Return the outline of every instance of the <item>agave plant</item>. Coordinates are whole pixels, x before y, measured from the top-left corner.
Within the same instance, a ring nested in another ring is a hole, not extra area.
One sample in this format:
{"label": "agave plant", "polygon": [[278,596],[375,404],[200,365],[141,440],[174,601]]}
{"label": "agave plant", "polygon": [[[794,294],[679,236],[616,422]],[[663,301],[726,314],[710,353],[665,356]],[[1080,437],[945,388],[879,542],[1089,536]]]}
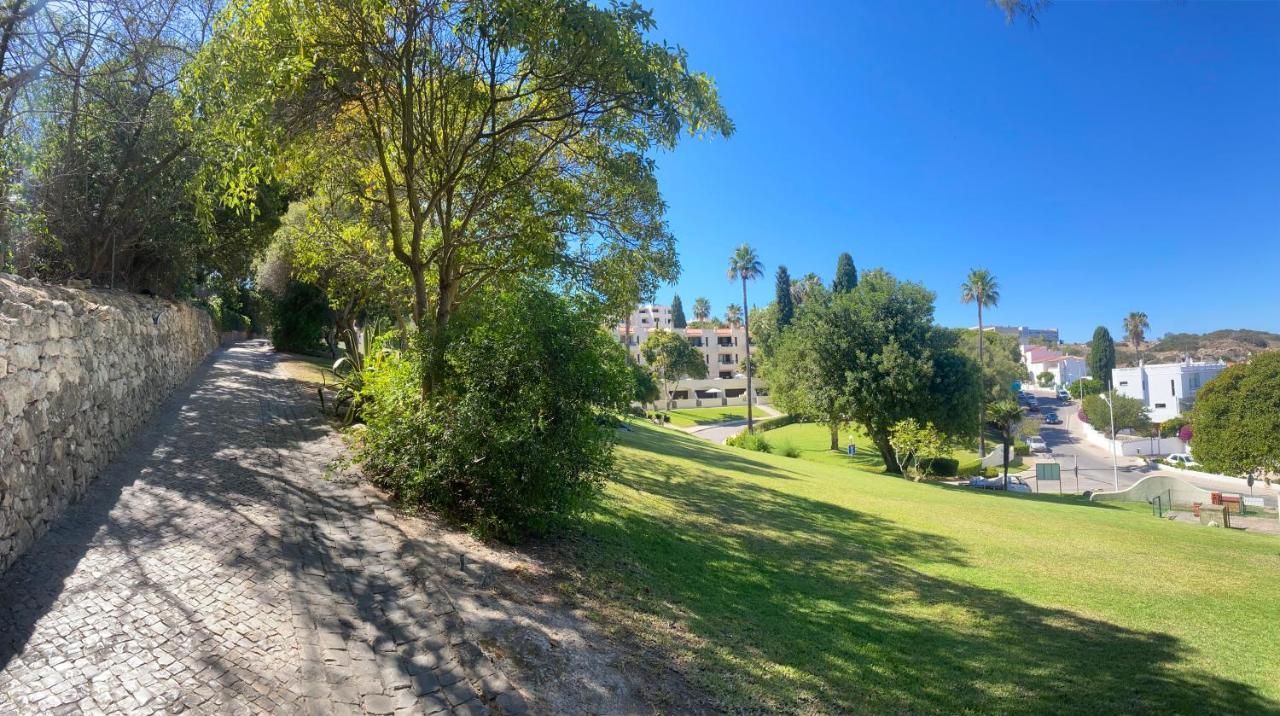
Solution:
{"label": "agave plant", "polygon": [[390,352],[392,348],[380,344],[380,340],[389,330],[389,324],[385,319],[379,318],[368,323],[358,330],[349,329],[344,332],[343,341],[344,346],[343,355],[335,361],[330,371],[334,377],[337,391],[334,401],[334,415],[343,414],[344,423],[350,424],[358,419],[362,401],[361,396],[370,351],[375,350]]}

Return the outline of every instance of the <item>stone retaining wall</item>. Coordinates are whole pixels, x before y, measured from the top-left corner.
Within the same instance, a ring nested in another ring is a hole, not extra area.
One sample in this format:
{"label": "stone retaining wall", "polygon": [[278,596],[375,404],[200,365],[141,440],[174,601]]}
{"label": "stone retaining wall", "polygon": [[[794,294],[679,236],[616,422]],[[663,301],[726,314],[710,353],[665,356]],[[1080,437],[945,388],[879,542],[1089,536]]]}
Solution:
{"label": "stone retaining wall", "polygon": [[41,534],[66,505],[80,498],[96,473],[115,457],[154,408],[181,384],[220,341],[207,312],[184,303],[116,291],[68,289],[0,273],[0,573],[9,567]]}

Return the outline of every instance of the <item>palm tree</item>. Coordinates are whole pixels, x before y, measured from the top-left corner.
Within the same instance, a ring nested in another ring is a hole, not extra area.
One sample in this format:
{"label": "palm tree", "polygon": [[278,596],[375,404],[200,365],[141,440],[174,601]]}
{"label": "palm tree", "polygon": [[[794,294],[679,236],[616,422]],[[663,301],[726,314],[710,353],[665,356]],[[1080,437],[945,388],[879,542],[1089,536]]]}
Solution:
{"label": "palm tree", "polygon": [[964,304],[976,303],[978,308],[978,359],[980,366],[980,376],[979,453],[985,456],[985,412],[986,390],[985,385],[984,338],[983,307],[997,307],[1000,298],[998,283],[995,277],[987,269],[971,269],[966,280],[961,286],[961,299]]}
{"label": "palm tree", "polygon": [[750,341],[749,312],[747,308],[747,299],[746,282],[762,277],[764,273],[764,268],[755,251],[748,245],[744,243],[736,249],[730,258],[727,276],[730,281],[740,280],[742,285],[743,299],[743,316],[746,339],[747,381],[747,400],[748,432],[753,432],[752,397],[752,369],[750,357]]}
{"label": "palm tree", "polygon": [[1134,312],[1130,313],[1124,320],[1124,324],[1126,340],[1134,347],[1135,353],[1135,360],[1141,360],[1140,348],[1145,338],[1145,330],[1150,328],[1147,315],[1144,312]]}
{"label": "palm tree", "polygon": [[1004,488],[1008,490],[1008,469],[1010,448],[1015,438],[1022,419],[1022,411],[1019,405],[1011,400],[1003,400],[992,404],[991,409],[991,422],[996,425],[999,430],[1003,447],[1003,462]]}
{"label": "palm tree", "polygon": [[695,320],[699,321],[703,321],[707,320],[711,312],[711,308],[709,303],[705,297],[698,297],[694,302],[692,310]]}
{"label": "palm tree", "polygon": [[728,324],[733,327],[737,327],[740,323],[741,319],[741,308],[736,304],[729,304],[726,308],[726,312],[725,317]]}

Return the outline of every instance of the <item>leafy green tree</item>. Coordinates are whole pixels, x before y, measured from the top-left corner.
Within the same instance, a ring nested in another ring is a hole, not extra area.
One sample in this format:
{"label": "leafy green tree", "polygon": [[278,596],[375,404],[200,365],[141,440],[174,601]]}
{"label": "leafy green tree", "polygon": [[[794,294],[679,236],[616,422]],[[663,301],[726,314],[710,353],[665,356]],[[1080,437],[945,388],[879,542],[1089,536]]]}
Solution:
{"label": "leafy green tree", "polygon": [[1043,371],[1037,375],[1037,380],[1041,388],[1047,388],[1053,385],[1055,378],[1054,374],[1048,371]]}
{"label": "leafy green tree", "polygon": [[[987,365],[984,356],[985,329],[983,321],[983,307],[996,307],[1000,300],[998,281],[987,269],[972,269],[961,286],[961,301],[966,304],[975,303],[978,310],[978,362],[981,367]],[[979,402],[979,425],[985,425],[985,386],[982,386]],[[979,452],[985,455],[985,431],[979,430]]]}
{"label": "leafy green tree", "polygon": [[652,331],[641,346],[640,353],[645,363],[649,366],[655,377],[662,385],[664,402],[670,400],[675,386],[681,379],[687,377],[699,379],[707,377],[707,366],[701,353],[689,341],[685,336],[673,331],[658,329]]}
{"label": "leafy green tree", "polygon": [[1141,360],[1141,346],[1145,338],[1145,331],[1150,328],[1148,317],[1144,312],[1130,312],[1124,320],[1125,336],[1126,340],[1133,348],[1136,356],[1135,363]]}
{"label": "leafy green tree", "polygon": [[854,263],[849,253],[845,252],[839,255],[835,275],[831,289],[833,293],[848,293],[857,287],[858,277]]}
{"label": "leafy green tree", "polygon": [[832,309],[848,315],[838,319],[850,331],[857,360],[847,367],[846,387],[850,402],[852,419],[863,427],[876,445],[888,469],[893,470],[897,463],[889,437],[892,426],[905,417],[931,423],[946,436],[953,438],[972,435],[977,427],[972,418],[980,393],[978,366],[958,349],[956,334],[933,324],[933,293],[916,283],[901,282],[882,269],[864,273],[857,288],[850,293],[833,295]]}
{"label": "leafy green tree", "polygon": [[785,266],[780,265],[777,270],[775,292],[775,324],[779,332],[790,324],[794,317],[794,305],[791,294],[791,279],[788,271]]}
{"label": "leafy green tree", "polygon": [[925,472],[919,468],[921,460],[939,455],[944,450],[944,439],[931,423],[921,424],[914,419],[908,418],[894,424],[890,431],[890,442],[894,449],[899,469],[904,476],[918,482]]}
{"label": "leafy green tree", "polygon": [[362,389],[366,429],[362,434],[359,458],[373,480],[404,502],[428,505],[453,522],[483,535],[511,541],[546,532],[587,506],[610,471],[615,428],[612,420],[636,395],[619,344],[601,330],[595,308],[531,282],[494,292],[462,309],[450,330],[457,332],[448,345],[445,376],[428,401],[420,400],[418,348],[375,354],[375,366],[367,371]]}
{"label": "leafy green tree", "polygon": [[1093,378],[1102,381],[1105,386],[1112,386],[1112,371],[1116,365],[1115,344],[1106,326],[1097,326],[1089,346],[1089,351],[1086,361]]}
{"label": "leafy green tree", "polygon": [[798,279],[793,279],[791,292],[793,304],[797,309],[807,303],[818,302],[824,303],[830,301],[830,293],[823,283],[822,279],[815,273],[811,272]]}
{"label": "leafy green tree", "polygon": [[1280,475],[1280,352],[1266,352],[1254,356],[1249,363],[1230,367],[1199,389],[1191,415],[1194,431],[1192,446],[1196,460],[1209,469],[1232,475]]}
{"label": "leafy green tree", "polygon": [[[1113,393],[1111,397],[1114,402],[1114,421],[1116,433],[1127,429],[1139,434],[1148,434],[1151,428],[1151,423],[1145,404],[1140,400]],[[1089,395],[1084,398],[1082,406],[1091,426],[1105,434],[1110,432],[1112,414],[1106,394],[1101,395]]]}
{"label": "leafy green tree", "polygon": [[736,327],[741,324],[742,310],[740,306],[731,303],[726,307],[725,322],[732,327]]}
{"label": "leafy green tree", "polygon": [[1010,449],[1019,434],[1023,416],[1021,408],[1014,400],[1003,400],[995,403],[991,406],[989,416],[990,424],[995,426],[1000,436],[1003,450],[1003,473],[1005,489],[1008,487],[1008,473]]}
{"label": "leafy green tree", "polygon": [[984,343],[984,360],[981,364],[983,375],[983,384],[988,403],[1013,398],[1012,383],[1025,380],[1026,368],[1022,360],[1017,337],[995,333],[991,331],[980,332],[974,329],[956,329],[959,348],[978,365],[978,342],[980,335]]}
{"label": "leafy green tree", "polygon": [[698,297],[695,301],[693,307],[693,314],[696,321],[706,321],[710,317],[711,311],[711,306],[705,297]]}
{"label": "leafy green tree", "polygon": [[774,354],[769,360],[768,376],[772,400],[787,413],[802,416],[825,425],[829,429],[831,450],[839,450],[839,428],[853,417],[852,395],[848,385],[850,370],[859,364],[857,333],[851,323],[856,315],[843,303],[833,306],[813,302],[803,305],[791,327],[774,342],[769,342]]}
{"label": "leafy green tree", "polygon": [[727,274],[730,281],[737,280],[741,282],[743,298],[743,324],[747,336],[744,345],[746,359],[747,399],[747,424],[748,432],[753,432],[754,427],[753,414],[753,400],[751,351],[750,326],[746,284],[750,280],[755,280],[763,276],[763,266],[754,249],[744,243],[737,248],[730,258]]}
{"label": "leafy green tree", "polygon": [[1092,378],[1081,378],[1070,384],[1067,388],[1071,396],[1080,400],[1089,395],[1097,395],[1106,391],[1106,385],[1100,380]]}
{"label": "leafy green tree", "polygon": [[674,328],[682,329],[687,326],[686,317],[683,308],[682,301],[677,293],[673,298],[671,306],[672,324]]}
{"label": "leafy green tree", "polygon": [[637,363],[628,362],[631,373],[633,388],[632,400],[639,403],[643,406],[651,405],[661,398],[661,393],[652,372]]}
{"label": "leafy green tree", "polygon": [[677,273],[674,241],[666,226],[650,151],[674,146],[683,133],[728,135],[733,130],[708,76],[690,70],[684,51],[649,39],[654,30],[651,13],[636,4],[597,4],[588,0],[340,1],[298,5],[290,0],[249,0],[229,4],[216,32],[189,69],[184,86],[187,112],[199,138],[225,161],[208,168],[226,205],[247,208],[252,202],[245,190],[265,176],[303,177],[320,159],[340,150],[362,164],[363,194],[383,208],[393,255],[411,274],[414,322],[431,341],[423,374],[423,396],[442,377],[452,315],[487,289],[531,277],[554,278],[603,304],[600,315],[613,315]]}

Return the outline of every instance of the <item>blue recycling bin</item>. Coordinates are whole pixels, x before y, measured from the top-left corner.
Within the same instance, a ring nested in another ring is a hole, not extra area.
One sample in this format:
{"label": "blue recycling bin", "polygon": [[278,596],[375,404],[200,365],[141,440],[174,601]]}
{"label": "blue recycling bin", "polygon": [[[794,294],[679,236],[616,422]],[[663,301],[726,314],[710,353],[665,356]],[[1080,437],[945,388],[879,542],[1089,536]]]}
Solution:
{"label": "blue recycling bin", "polygon": [[847,444],[847,454],[850,456],[854,456],[856,453],[856,445],[852,444]]}

